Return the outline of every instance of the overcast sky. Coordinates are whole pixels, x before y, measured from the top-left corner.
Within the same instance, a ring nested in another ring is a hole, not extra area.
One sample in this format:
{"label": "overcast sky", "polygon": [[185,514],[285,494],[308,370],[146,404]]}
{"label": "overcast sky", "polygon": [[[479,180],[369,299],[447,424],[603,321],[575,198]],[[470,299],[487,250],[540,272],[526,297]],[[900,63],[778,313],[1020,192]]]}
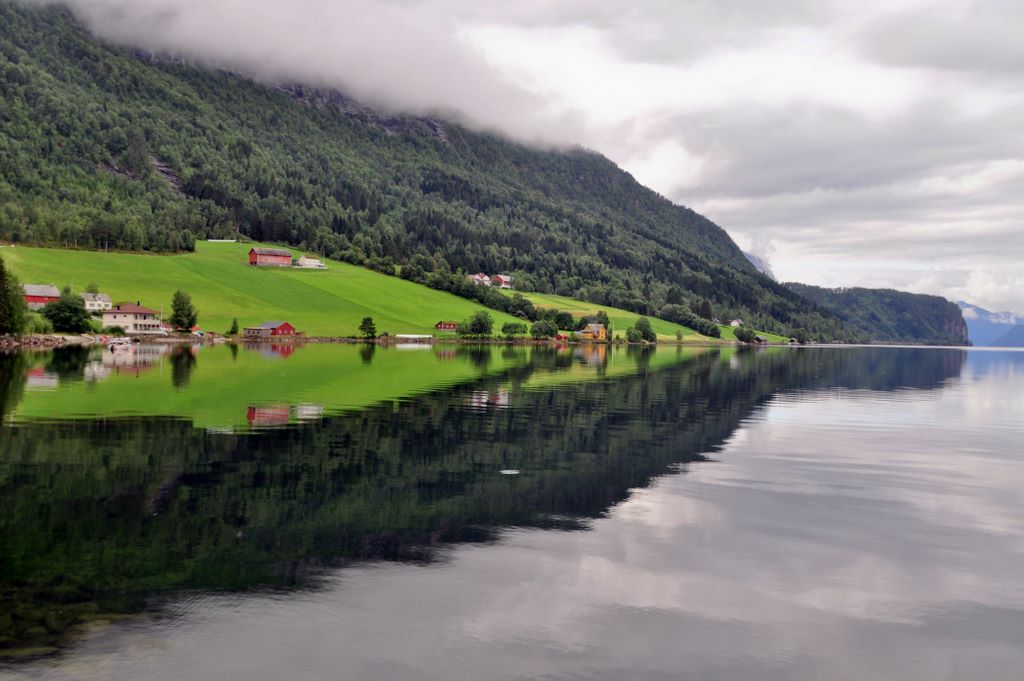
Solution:
{"label": "overcast sky", "polygon": [[824,285],[887,286],[971,301],[992,309],[1024,312],[1024,2],[949,0],[517,0],[70,0],[88,26],[108,38],[184,54],[271,80],[296,80],[337,87],[367,101],[412,112],[455,111],[472,123],[536,143],[580,144],[602,152],[659,192],[704,214],[728,230],[740,246],[767,259],[778,278]]}

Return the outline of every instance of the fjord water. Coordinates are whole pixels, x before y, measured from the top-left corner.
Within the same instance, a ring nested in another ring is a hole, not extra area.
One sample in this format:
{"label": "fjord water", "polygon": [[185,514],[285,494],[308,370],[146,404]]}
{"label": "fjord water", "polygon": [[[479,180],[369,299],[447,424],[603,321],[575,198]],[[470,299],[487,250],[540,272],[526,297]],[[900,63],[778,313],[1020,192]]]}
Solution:
{"label": "fjord water", "polygon": [[1024,654],[1024,352],[981,350],[880,348],[675,349],[268,347],[139,352],[127,357],[90,349],[0,357],[0,655],[0,677],[19,679],[1020,679]]}

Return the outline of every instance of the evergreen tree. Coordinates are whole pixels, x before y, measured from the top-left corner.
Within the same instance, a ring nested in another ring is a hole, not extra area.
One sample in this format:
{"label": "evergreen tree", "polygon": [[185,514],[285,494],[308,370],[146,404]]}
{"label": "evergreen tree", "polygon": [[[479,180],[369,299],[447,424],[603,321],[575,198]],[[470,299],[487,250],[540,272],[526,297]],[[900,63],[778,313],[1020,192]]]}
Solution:
{"label": "evergreen tree", "polygon": [[3,259],[0,257],[0,335],[17,335],[23,331],[27,322],[27,307],[24,301],[21,285],[13,274],[6,269]]}
{"label": "evergreen tree", "polygon": [[365,338],[369,340],[377,337],[377,330],[374,321],[372,317],[364,317],[359,326],[359,331],[363,336]]}
{"label": "evergreen tree", "polygon": [[233,318],[232,324],[227,333],[227,335],[233,336],[239,334],[239,328],[237,318]]}
{"label": "evergreen tree", "polygon": [[190,295],[182,290],[177,290],[172,299],[172,314],[170,322],[176,329],[183,330],[191,329],[198,322],[198,311],[193,307]]}

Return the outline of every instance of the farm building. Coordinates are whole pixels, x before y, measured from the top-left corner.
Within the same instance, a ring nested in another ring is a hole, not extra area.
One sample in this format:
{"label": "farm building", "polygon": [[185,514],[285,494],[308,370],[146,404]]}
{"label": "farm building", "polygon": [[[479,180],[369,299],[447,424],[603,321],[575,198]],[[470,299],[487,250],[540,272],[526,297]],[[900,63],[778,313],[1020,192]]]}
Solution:
{"label": "farm building", "polygon": [[497,274],[490,278],[490,286],[497,287],[503,289],[509,289],[513,288],[513,280],[511,276],[506,274]]}
{"label": "farm building", "polygon": [[597,323],[589,323],[579,333],[580,339],[586,341],[606,341],[606,329],[605,325]]}
{"label": "farm building", "polygon": [[486,274],[482,273],[476,273],[478,274],[467,275],[467,279],[472,283],[477,284],[475,285],[490,286],[491,284],[491,279]]}
{"label": "farm building", "polygon": [[257,338],[287,336],[291,336],[296,334],[295,328],[287,321],[267,321],[256,327],[246,327],[243,331],[244,338]]}
{"label": "farm building", "polygon": [[266,266],[289,267],[292,265],[292,255],[290,251],[284,249],[266,248],[252,248],[249,252],[249,265],[256,266]]}
{"label": "farm building", "polygon": [[87,311],[92,312],[98,311],[101,312],[112,308],[112,301],[108,295],[99,293],[87,293],[80,294],[83,300]]}
{"label": "farm building", "polygon": [[457,330],[459,322],[455,321],[447,320],[443,320],[438,322],[434,325],[435,330],[442,331],[446,331],[453,332]]}
{"label": "farm building", "polygon": [[28,305],[29,309],[34,311],[42,309],[45,305],[51,302],[57,302],[60,298],[60,290],[54,285],[47,285],[25,284],[23,287],[23,296],[25,301]]}
{"label": "farm building", "polygon": [[730,321],[729,326],[733,328],[737,328],[742,326],[743,324],[742,320],[740,319],[734,319]]}
{"label": "farm building", "polygon": [[119,303],[103,311],[103,327],[121,327],[126,334],[159,334],[166,333],[158,317],[157,311],[144,307],[137,303]]}
{"label": "farm building", "polygon": [[300,256],[295,262],[295,267],[309,269],[327,269],[326,265],[319,259],[305,256]]}

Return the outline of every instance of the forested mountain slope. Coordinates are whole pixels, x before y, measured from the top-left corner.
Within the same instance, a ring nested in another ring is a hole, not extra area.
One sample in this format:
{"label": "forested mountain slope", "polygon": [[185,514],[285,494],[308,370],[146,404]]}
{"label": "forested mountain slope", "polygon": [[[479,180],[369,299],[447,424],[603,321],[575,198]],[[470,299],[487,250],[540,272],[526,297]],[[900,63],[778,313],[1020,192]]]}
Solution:
{"label": "forested mountain slope", "polygon": [[844,288],[831,289],[789,282],[788,287],[840,317],[848,328],[876,342],[965,345],[969,344],[967,324],[957,304],[938,296],[909,293],[887,289]]}
{"label": "forested mountain slope", "polygon": [[197,68],[179,60],[154,58],[93,39],[63,9],[32,9],[0,0],[0,215],[0,240],[76,247],[168,251],[192,249],[195,238],[236,236],[287,244],[384,271],[412,262],[418,270],[511,271],[522,287],[584,298],[641,312],[657,312],[665,303],[709,299],[719,317],[740,316],[758,328],[784,332],[803,326],[824,339],[849,336],[836,318],[757,272],[723,230],[705,218],[646,189],[604,157],[585,150],[539,150],[438,120],[385,115],[365,108],[339,94],[295,86],[270,86],[233,74]]}

